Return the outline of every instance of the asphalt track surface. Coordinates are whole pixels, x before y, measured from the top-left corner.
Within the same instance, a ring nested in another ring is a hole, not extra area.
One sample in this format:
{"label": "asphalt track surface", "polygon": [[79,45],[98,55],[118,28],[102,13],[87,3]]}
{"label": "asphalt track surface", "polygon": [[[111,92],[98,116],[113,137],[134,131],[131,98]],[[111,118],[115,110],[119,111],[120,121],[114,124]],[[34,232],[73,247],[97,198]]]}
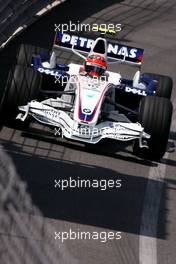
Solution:
{"label": "asphalt track surface", "polygon": [[[105,142],[96,148],[85,148],[83,145],[54,138],[43,128],[44,137],[36,124],[27,132],[7,127],[2,127],[0,133],[0,142],[3,148],[0,154],[1,165],[7,163],[8,167],[6,174],[10,177],[2,178],[3,172],[1,168],[1,218],[0,235],[1,242],[0,250],[1,258],[0,263],[61,263],[102,264],[106,263],[117,264],[176,264],[176,215],[175,211],[176,199],[176,156],[175,152],[176,128],[176,118],[175,114],[176,100],[175,50],[176,36],[176,2],[172,0],[100,1],[84,1],[70,1],[66,2],[55,9],[29,28],[20,36],[9,44],[0,57],[1,61],[12,52],[20,42],[25,42],[48,48],[54,35],[54,23],[66,23],[69,19],[73,21],[103,23],[104,21],[124,24],[123,29],[119,36],[127,45],[145,48],[145,53],[142,72],[154,72],[171,76],[174,82],[172,100],[174,107],[173,119],[167,153],[160,162],[151,162],[142,160],[133,156],[131,146],[120,144],[115,145],[110,142]],[[62,191],[54,187],[54,179],[64,179],[70,177],[79,177],[83,179],[104,179],[113,178],[122,180],[122,187],[117,190],[68,190]],[[69,231],[69,229],[89,232],[120,231],[122,236],[121,240],[111,240],[105,243],[94,240],[67,240],[63,244],[55,237],[54,232]],[[112,69],[131,75],[131,70],[127,68],[120,69],[114,65]],[[65,61],[70,61],[73,57],[69,55]],[[11,176],[15,181],[9,181]],[[4,154],[6,152],[11,160]],[[24,182],[27,187],[23,188]],[[16,169],[14,173],[14,165]]]}

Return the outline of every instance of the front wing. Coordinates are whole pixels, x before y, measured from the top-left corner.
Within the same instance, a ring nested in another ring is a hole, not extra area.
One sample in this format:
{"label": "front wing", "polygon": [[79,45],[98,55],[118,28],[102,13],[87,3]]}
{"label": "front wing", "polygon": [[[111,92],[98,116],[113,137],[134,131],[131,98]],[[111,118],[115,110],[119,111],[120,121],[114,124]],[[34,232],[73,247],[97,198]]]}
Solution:
{"label": "front wing", "polygon": [[36,101],[31,101],[28,105],[19,107],[20,111],[25,112],[18,114],[17,119],[24,121],[28,115],[30,115],[39,122],[47,125],[55,127],[55,131],[61,131],[60,135],[66,138],[83,142],[87,143],[96,144],[101,140],[105,138],[113,139],[123,141],[127,141],[139,138],[139,145],[142,147],[146,147],[146,144],[143,144],[143,139],[147,139],[151,136],[144,132],[144,128],[138,123],[117,122],[107,121],[98,124],[94,126],[89,126],[85,124],[80,124],[72,119],[69,114],[68,114],[62,110],[57,110],[52,107]]}

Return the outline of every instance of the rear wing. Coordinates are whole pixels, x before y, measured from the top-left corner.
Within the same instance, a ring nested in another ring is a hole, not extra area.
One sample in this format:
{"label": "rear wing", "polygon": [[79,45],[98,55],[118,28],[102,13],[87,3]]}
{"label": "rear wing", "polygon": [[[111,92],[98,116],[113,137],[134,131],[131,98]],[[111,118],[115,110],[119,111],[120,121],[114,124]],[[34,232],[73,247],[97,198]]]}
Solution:
{"label": "rear wing", "polygon": [[[140,48],[136,48],[117,43],[109,42],[108,41],[107,54],[108,59],[113,60],[119,61],[126,64],[130,64],[138,66],[140,66],[142,62],[143,54],[144,50]],[[80,37],[78,36],[65,33],[62,33],[58,31],[56,34],[54,42],[54,48],[61,48],[71,50],[74,45],[74,49],[83,53],[89,53],[91,49],[91,47],[95,40],[84,37]]]}

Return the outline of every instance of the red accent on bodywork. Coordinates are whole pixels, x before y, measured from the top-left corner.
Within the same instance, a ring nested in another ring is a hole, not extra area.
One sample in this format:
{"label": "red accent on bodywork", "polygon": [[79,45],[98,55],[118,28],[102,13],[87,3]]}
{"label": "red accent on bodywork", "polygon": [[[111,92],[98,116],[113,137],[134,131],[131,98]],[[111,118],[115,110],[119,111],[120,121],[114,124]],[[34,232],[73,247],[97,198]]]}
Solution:
{"label": "red accent on bodywork", "polygon": [[143,57],[144,56],[140,55],[137,60],[137,63],[140,63],[142,61]]}

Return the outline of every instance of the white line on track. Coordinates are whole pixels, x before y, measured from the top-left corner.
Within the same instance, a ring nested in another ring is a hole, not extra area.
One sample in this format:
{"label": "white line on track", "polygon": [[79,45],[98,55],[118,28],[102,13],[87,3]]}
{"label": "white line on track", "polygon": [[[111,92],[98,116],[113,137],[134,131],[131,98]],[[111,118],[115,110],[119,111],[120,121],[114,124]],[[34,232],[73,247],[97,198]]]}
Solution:
{"label": "white line on track", "polygon": [[[160,203],[162,192],[163,185],[166,172],[166,162],[164,163],[159,163],[157,167],[151,167],[149,173],[148,181],[145,194],[144,201],[144,205],[142,214],[140,230],[139,245],[139,264],[157,264],[157,228],[159,211]],[[176,129],[176,118],[173,119],[172,126],[172,130],[175,131]],[[164,154],[164,160],[167,161],[169,153]]]}
{"label": "white line on track", "polygon": [[[166,164],[159,164],[158,167],[151,167],[149,174],[147,186],[144,201],[144,206],[142,215],[140,231],[139,246],[139,263],[142,264],[157,264],[157,238],[156,240],[157,232],[157,228],[159,209],[164,179],[166,170]],[[168,158],[168,153],[163,157],[166,159]]]}

